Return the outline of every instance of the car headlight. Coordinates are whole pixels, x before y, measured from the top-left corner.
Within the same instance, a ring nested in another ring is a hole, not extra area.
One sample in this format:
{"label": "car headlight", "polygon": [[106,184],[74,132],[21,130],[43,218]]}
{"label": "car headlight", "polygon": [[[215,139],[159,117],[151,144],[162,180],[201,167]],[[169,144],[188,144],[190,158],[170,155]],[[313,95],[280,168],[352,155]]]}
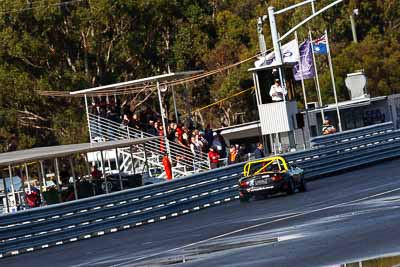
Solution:
{"label": "car headlight", "polygon": [[254,180],[250,180],[249,182],[249,186],[254,186]]}

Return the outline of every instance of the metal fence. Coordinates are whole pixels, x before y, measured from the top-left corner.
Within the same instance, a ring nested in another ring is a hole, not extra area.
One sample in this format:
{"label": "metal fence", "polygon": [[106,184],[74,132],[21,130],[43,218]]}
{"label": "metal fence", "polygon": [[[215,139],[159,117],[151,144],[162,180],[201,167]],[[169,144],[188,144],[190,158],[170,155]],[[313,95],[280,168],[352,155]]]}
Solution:
{"label": "metal fence", "polygon": [[[23,211],[16,214],[3,215],[0,220],[0,256],[4,257],[67,243],[98,236],[166,219],[230,201],[238,198],[237,187],[237,182],[242,174],[243,162],[229,166],[171,181],[95,197],[46,207]],[[313,179],[331,173],[375,162],[386,159],[400,156],[400,130],[387,130],[388,124],[383,124],[381,128],[375,126],[374,133],[366,134],[361,130],[342,135],[342,139],[338,138],[335,142],[316,148],[305,151],[284,154],[288,161],[293,162],[305,169],[306,179]]]}
{"label": "metal fence", "polygon": [[[190,149],[175,142],[171,142],[166,138],[160,135],[160,140],[151,141],[146,143],[146,151],[149,155],[144,156],[144,149],[138,145],[133,153],[127,151],[126,156],[128,157],[132,156],[140,160],[144,163],[147,159],[148,164],[163,168],[161,161],[163,156],[162,150],[167,151],[167,146],[169,147],[170,159],[173,166],[179,161],[181,168],[174,168],[174,172],[178,174],[185,174],[202,171],[210,169],[207,153],[202,153],[198,155],[194,156]],[[91,131],[91,140],[96,140],[96,138],[102,140],[117,140],[135,138],[151,137],[151,134],[138,130],[99,116],[89,114],[89,123]]]}

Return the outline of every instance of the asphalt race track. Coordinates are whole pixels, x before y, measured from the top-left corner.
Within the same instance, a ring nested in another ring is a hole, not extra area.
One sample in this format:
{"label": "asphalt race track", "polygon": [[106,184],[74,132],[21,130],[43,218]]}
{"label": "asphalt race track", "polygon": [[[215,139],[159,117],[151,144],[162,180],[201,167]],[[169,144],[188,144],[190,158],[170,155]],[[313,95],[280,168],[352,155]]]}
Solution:
{"label": "asphalt race track", "polygon": [[165,221],[91,239],[0,260],[0,266],[109,266],[298,266],[328,266],[381,255],[400,254],[400,160],[393,160],[375,166],[357,170],[318,180],[308,183],[309,191],[291,196],[282,195],[242,204],[236,201]]}

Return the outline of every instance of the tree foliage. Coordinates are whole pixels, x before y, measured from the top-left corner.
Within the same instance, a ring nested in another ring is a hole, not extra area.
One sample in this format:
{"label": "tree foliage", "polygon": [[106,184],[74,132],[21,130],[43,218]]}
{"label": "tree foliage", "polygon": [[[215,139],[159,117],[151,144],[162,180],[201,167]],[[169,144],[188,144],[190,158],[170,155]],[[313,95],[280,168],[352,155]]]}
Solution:
{"label": "tree foliage", "polygon": [[[17,134],[20,148],[55,144],[87,141],[87,133],[82,99],[40,97],[35,91],[42,90],[69,91],[162,74],[169,71],[178,71],[199,69],[212,70],[235,63],[255,55],[259,52],[256,24],[257,17],[267,14],[267,6],[273,6],[278,10],[298,2],[297,0],[272,0],[268,1],[250,0],[152,0],[83,0],[64,4],[62,0],[31,1],[21,0],[2,0],[0,4],[0,138],[5,141],[13,133]],[[400,2],[395,0],[369,1],[349,0],[344,4],[331,9],[298,30],[300,39],[305,39],[310,28],[317,38],[327,28],[330,37],[339,97],[344,100],[347,96],[344,80],[345,74],[363,68],[368,77],[368,92],[374,96],[399,92],[400,80],[400,46]],[[251,74],[247,70],[253,65],[251,61],[237,67],[221,72],[207,79],[176,88],[180,113],[185,114],[189,107],[193,110],[246,89],[253,85]],[[245,112],[248,120],[254,120],[257,114],[253,95],[249,94],[225,101],[217,106],[197,114],[203,124],[210,123],[215,127],[235,123],[235,113]],[[304,6],[276,16],[279,33],[284,33],[312,13],[310,6]],[[331,85],[326,58],[318,56],[324,103],[332,101]],[[357,7],[359,15],[355,16],[359,43],[353,43],[349,17]],[[310,101],[317,101],[313,81],[306,81]],[[268,23],[263,27],[267,46],[272,47]],[[332,1],[324,0],[315,3],[318,10]]]}

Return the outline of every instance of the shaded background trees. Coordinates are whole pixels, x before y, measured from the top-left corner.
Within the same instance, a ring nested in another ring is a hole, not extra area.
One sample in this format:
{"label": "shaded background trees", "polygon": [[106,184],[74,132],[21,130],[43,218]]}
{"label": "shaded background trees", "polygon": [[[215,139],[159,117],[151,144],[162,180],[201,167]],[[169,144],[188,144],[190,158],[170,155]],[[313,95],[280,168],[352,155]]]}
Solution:
{"label": "shaded background trees", "polygon": [[[157,75],[171,71],[193,70],[197,69],[212,70],[241,61],[257,54],[259,50],[256,29],[256,17],[266,14],[267,7],[272,5],[279,9],[300,2],[295,0],[278,1],[235,0],[153,0],[80,0],[75,1],[45,0],[5,0],[0,2],[0,139],[5,141],[14,133],[18,135],[19,148],[87,141],[83,102],[77,98],[55,98],[39,96],[36,92],[42,90],[68,91]],[[300,40],[306,38],[308,29],[314,30],[314,37],[319,37],[326,27],[330,34],[336,79],[340,99],[345,100],[347,96],[344,80],[345,74],[363,68],[368,78],[368,91],[373,96],[384,95],[398,92],[400,84],[399,50],[400,26],[400,2],[396,0],[372,1],[348,0],[345,4],[332,9],[309,23],[299,31]],[[248,68],[252,67],[253,60],[219,73],[206,79],[175,88],[178,96],[178,110],[183,114],[252,87],[252,80]],[[249,92],[228,100],[208,109],[197,112],[195,118],[203,124],[209,122],[215,127],[236,123],[236,113],[243,112],[245,121],[255,120],[257,115],[253,93]],[[287,14],[278,16],[278,29],[282,34],[311,13],[311,7],[297,8]],[[326,59],[321,56],[318,60],[324,103],[332,102],[332,93]],[[352,43],[352,38],[349,17],[354,8],[360,9],[356,20],[359,43]],[[313,81],[306,82],[309,101],[317,101]],[[268,48],[272,47],[268,25],[264,31]],[[316,4],[317,8],[321,8],[331,1],[320,0]]]}

